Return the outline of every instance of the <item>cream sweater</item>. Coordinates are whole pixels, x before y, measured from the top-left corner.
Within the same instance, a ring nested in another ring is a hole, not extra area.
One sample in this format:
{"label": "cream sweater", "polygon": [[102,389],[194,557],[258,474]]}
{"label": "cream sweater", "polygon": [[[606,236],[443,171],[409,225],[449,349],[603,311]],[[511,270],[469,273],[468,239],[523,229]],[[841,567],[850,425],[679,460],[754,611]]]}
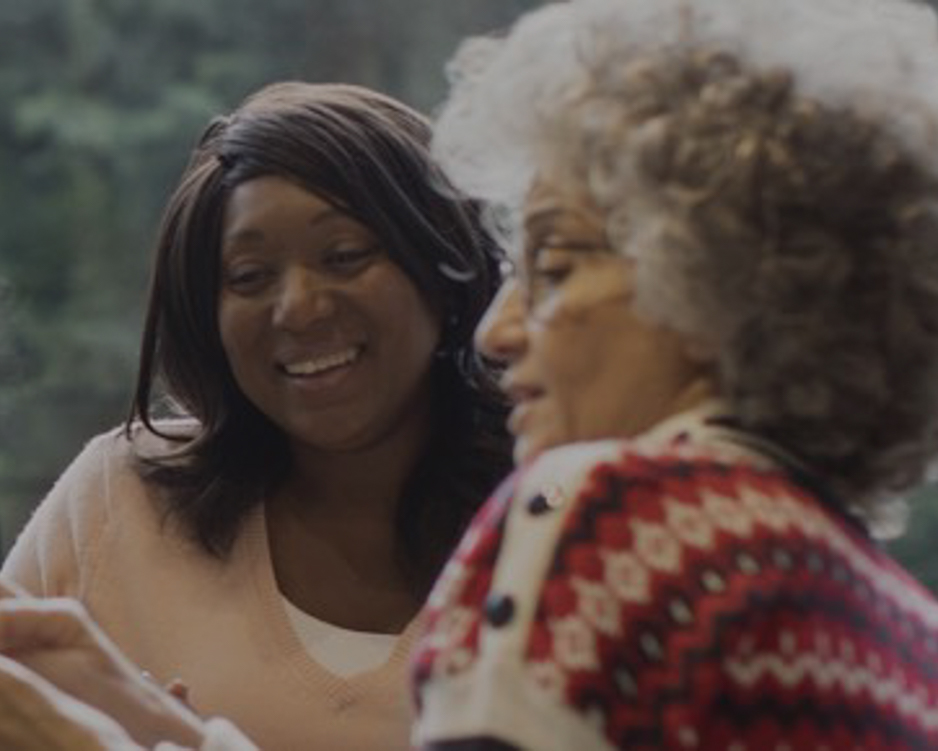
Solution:
{"label": "cream sweater", "polygon": [[131,659],[163,683],[177,676],[190,686],[190,699],[200,715],[228,717],[265,751],[391,751],[407,749],[412,712],[407,684],[408,654],[418,626],[414,620],[399,639],[387,663],[375,670],[343,679],[329,672],[308,656],[291,626],[274,579],[262,508],[248,518],[229,558],[223,562],[209,556],[179,533],[172,521],[168,522],[156,496],[132,470],[129,444],[118,430],[94,438],[55,484],[17,540],[1,572],[36,595],[75,597],[82,601],[98,623]]}

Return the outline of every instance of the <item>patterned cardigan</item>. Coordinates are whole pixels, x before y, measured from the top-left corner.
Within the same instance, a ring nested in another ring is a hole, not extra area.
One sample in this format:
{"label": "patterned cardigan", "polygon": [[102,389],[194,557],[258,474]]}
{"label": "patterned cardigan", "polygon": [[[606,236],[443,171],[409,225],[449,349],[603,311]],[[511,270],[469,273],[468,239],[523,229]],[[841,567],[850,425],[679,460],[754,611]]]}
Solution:
{"label": "patterned cardigan", "polygon": [[414,677],[419,716],[413,740],[421,751],[465,750],[586,751],[613,749],[638,751],[934,751],[938,748],[938,603],[869,538],[861,524],[831,501],[798,467],[739,432],[721,426],[707,410],[677,416],[637,440],[571,445],[547,453],[509,479],[481,511],[430,596],[425,633],[415,653]]}

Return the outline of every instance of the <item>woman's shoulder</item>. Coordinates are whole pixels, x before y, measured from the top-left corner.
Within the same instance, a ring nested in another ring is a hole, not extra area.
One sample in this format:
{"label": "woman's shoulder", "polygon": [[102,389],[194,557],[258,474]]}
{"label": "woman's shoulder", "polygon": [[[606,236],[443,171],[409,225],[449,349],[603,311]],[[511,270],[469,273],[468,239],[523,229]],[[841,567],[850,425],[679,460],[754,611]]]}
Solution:
{"label": "woman's shoulder", "polygon": [[[75,594],[82,591],[85,573],[91,570],[101,558],[112,551],[109,541],[122,540],[125,545],[138,544],[140,531],[159,530],[160,508],[154,488],[143,480],[138,468],[138,455],[141,450],[157,451],[173,442],[139,426],[117,426],[99,433],[90,438],[55,481],[19,535],[5,562],[4,571],[31,591],[49,594]],[[168,436],[185,435],[192,425],[173,421],[160,431]],[[127,536],[128,530],[136,530],[135,535]]]}
{"label": "woman's shoulder", "polygon": [[66,474],[93,472],[110,474],[132,468],[137,460],[170,454],[177,450],[196,435],[198,423],[191,418],[173,418],[154,421],[152,428],[139,423],[116,426],[95,435],[88,439],[72,462]]}
{"label": "woman's shoulder", "polygon": [[518,470],[515,482],[516,494],[543,492],[544,488],[564,489],[568,493],[575,493],[584,487],[593,486],[604,478],[609,481],[628,478],[631,486],[641,483],[646,486],[675,474],[687,479],[710,468],[718,468],[722,473],[735,463],[736,457],[724,456],[705,447],[690,445],[659,446],[646,444],[632,439],[616,438],[568,444],[551,449],[539,455],[534,461]]}
{"label": "woman's shoulder", "polygon": [[150,460],[170,456],[186,445],[197,433],[198,424],[193,419],[165,419],[154,422],[149,426],[137,422],[114,427],[91,438],[59,479],[49,496],[50,500],[57,498],[71,508],[73,514],[99,513],[110,519],[123,518],[136,518],[159,519],[163,513],[164,501],[161,488],[147,479],[146,463]]}
{"label": "woman's shoulder", "polygon": [[550,507],[566,507],[570,520],[582,518],[593,524],[600,517],[631,525],[652,524],[670,528],[676,524],[676,533],[683,533],[688,519],[697,527],[709,530],[708,534],[726,533],[739,538],[749,538],[757,529],[784,536],[797,529],[808,535],[836,526],[812,491],[794,481],[781,465],[746,447],[684,443],[651,446],[631,439],[614,439],[568,445],[550,450],[519,472],[514,491],[515,505],[538,507],[539,499],[545,499]]}
{"label": "woman's shoulder", "polygon": [[189,417],[170,417],[153,421],[149,426],[137,421],[123,428],[125,439],[124,448],[138,458],[154,458],[174,453],[196,438],[199,432],[200,424],[196,419]]}

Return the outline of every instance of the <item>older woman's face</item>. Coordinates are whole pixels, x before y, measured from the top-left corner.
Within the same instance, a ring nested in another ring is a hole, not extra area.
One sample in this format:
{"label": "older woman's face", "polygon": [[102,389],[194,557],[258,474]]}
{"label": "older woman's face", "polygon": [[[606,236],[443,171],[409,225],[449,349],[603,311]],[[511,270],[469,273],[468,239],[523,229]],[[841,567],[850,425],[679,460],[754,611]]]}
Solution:
{"label": "older woman's face", "polygon": [[508,425],[516,438],[515,459],[522,463],[548,448],[569,442],[619,436],[633,436],[710,395],[706,366],[688,355],[688,344],[683,337],[646,320],[633,311],[633,262],[609,250],[600,212],[583,193],[569,187],[573,182],[544,178],[537,181],[527,197],[525,209],[525,250],[518,276],[507,281],[477,329],[476,344],[481,351],[508,364],[502,385],[515,403]]}

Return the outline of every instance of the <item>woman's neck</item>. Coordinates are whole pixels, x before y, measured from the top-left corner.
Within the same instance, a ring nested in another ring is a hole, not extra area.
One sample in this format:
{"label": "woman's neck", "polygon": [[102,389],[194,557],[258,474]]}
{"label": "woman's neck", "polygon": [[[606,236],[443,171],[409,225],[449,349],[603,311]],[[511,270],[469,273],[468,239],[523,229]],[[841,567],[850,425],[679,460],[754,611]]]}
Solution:
{"label": "woman's neck", "polygon": [[411,578],[398,535],[395,515],[407,482],[430,442],[432,425],[429,414],[423,419],[405,421],[387,438],[356,451],[326,452],[299,445],[294,447],[294,469],[280,490],[267,501],[266,513],[271,556],[279,588],[284,595],[299,608],[326,621],[349,628],[376,631],[396,631],[409,621],[420,606],[419,588]]}
{"label": "woman's neck", "polygon": [[390,433],[371,443],[351,450],[324,450],[298,442],[292,443],[293,468],[284,485],[285,492],[291,502],[299,504],[296,513],[319,519],[360,518],[364,516],[374,519],[393,520],[404,487],[425,453],[431,440],[433,420],[430,408],[427,404],[418,414],[412,414],[395,426]]}

